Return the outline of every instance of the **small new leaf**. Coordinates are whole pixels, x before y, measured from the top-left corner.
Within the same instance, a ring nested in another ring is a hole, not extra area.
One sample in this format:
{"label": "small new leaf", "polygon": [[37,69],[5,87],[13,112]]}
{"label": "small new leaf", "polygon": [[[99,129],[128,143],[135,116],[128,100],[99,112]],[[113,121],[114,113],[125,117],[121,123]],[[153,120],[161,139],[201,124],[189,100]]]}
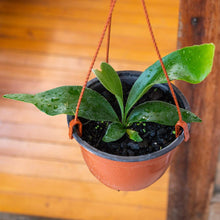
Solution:
{"label": "small new leaf", "polygon": [[130,139],[136,142],[140,142],[144,140],[140,137],[138,132],[131,129],[127,129],[126,131],[129,136]]}

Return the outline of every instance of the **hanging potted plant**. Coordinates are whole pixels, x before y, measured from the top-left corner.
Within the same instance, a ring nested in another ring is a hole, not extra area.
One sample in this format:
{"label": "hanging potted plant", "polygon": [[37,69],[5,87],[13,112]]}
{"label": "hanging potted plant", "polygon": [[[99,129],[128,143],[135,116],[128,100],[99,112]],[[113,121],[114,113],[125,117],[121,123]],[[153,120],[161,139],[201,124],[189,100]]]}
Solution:
{"label": "hanging potted plant", "polygon": [[69,126],[69,134],[70,138],[74,137],[80,144],[83,156],[91,172],[102,182],[106,185],[114,189],[127,191],[132,190],[139,190],[148,186],[157,180],[166,170],[170,163],[176,148],[183,140],[187,141],[189,137],[188,127],[191,122],[199,122],[202,120],[194,114],[190,112],[190,108],[186,99],[183,95],[175,86],[171,85],[170,80],[181,80],[194,84],[199,83],[204,80],[211,71],[214,54],[214,44],[206,44],[183,48],[168,55],[162,59],[154,37],[152,29],[144,0],[142,2],[148,25],[151,35],[159,60],[142,73],[134,71],[120,71],[118,75],[115,70],[108,64],[108,52],[106,62],[101,64],[101,70],[93,70],[97,78],[92,80],[87,84],[90,74],[92,70],[107,29],[109,26],[108,44],[109,49],[109,42],[111,19],[116,0],[111,0],[111,4],[107,20],[96,51],[89,69],[88,73],[84,86],[63,86],[33,95],[29,94],[8,94],[3,97],[16,100],[34,104],[38,108],[49,115],[67,114]]}
{"label": "hanging potted plant", "polygon": [[[167,80],[163,73],[163,69],[158,61],[141,73],[133,71],[120,71],[117,73],[108,63],[101,63],[101,70],[93,70],[97,78],[90,81],[84,91],[84,95],[80,96],[83,86],[63,86],[33,95],[29,94],[8,94],[3,97],[16,100],[34,104],[38,108],[49,115],[67,114],[69,124],[70,138],[74,137],[79,142],[81,146],[83,156],[91,172],[102,182],[113,189],[122,190],[139,190],[144,188],[156,181],[166,170],[170,163],[176,148],[187,136],[185,127],[179,130],[174,127],[181,115],[182,122],[188,123],[201,121],[201,119],[191,112],[187,100],[179,90],[174,86],[165,84]],[[214,54],[214,44],[204,44],[184,48],[176,51],[168,55],[163,58],[163,64],[167,71],[170,80],[181,80],[194,84],[199,83],[204,80],[211,71]],[[174,89],[175,95],[178,101],[179,109],[174,105],[173,96],[169,90],[170,86]],[[79,109],[79,98],[81,103]]]}

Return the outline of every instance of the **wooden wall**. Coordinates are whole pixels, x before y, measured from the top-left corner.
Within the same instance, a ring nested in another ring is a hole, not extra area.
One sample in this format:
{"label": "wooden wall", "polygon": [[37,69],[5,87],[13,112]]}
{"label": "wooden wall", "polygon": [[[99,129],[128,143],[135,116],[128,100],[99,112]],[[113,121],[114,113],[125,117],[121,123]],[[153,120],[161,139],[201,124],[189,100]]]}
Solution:
{"label": "wooden wall", "polygon": [[[220,98],[219,94],[220,90],[219,84],[220,84],[219,72],[220,64],[220,16],[220,0],[201,0],[203,1],[180,0],[180,7],[179,27],[178,38],[178,48],[186,46],[211,42],[215,44],[215,56],[212,71],[209,77],[200,84],[195,86],[190,84],[178,82],[176,84],[186,96],[188,99],[192,112],[199,112],[199,115],[202,119],[202,124],[192,123],[190,134],[191,138],[187,143],[183,143],[177,152],[170,170],[170,174],[168,220],[183,220],[187,219],[194,220],[208,220],[210,204],[213,195],[220,142],[220,118],[219,116]],[[217,219],[220,219],[219,214]]]}
{"label": "wooden wall", "polygon": [[[65,115],[51,117],[39,112],[34,106],[1,98],[4,93],[37,93],[57,86],[82,84],[87,72],[106,18],[110,0],[29,0],[0,0],[0,212],[18,213],[51,217],[77,219],[106,219],[134,219],[164,220],[166,216],[168,181],[168,172],[159,181],[147,189],[137,192],[117,192],[107,188],[97,181],[88,170],[82,159],[78,146],[75,141],[69,141]],[[116,6],[113,18],[110,57],[110,63],[118,70],[143,70],[157,59],[147,28],[140,0],[119,0]],[[148,6],[155,34],[163,56],[176,49],[178,10],[178,0],[147,0]],[[105,56],[105,44],[97,59],[96,68]]]}

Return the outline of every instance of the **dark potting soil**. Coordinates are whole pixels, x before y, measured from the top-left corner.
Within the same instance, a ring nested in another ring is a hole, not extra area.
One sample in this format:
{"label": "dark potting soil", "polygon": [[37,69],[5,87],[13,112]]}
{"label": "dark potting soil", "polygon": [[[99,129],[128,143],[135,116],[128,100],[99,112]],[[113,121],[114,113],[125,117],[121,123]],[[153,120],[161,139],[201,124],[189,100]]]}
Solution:
{"label": "dark potting soil", "polygon": [[[165,147],[171,143],[175,138],[175,126],[167,126],[151,122],[134,123],[130,128],[138,132],[144,141],[140,142],[135,142],[130,139],[126,133],[120,140],[113,142],[107,143],[102,141],[103,136],[104,136],[108,126],[109,122],[99,122],[80,119],[83,124],[83,132],[82,139],[88,143],[92,146],[104,152],[116,155],[125,156],[134,156],[143,155],[157,151]],[[167,102],[173,104],[173,99],[169,91],[156,87],[152,87],[139,101],[135,106],[141,103],[152,100],[158,100]],[[112,94],[105,90],[102,94],[112,105],[113,107],[120,116],[118,104],[115,98]],[[125,101],[125,103],[132,85],[122,82],[123,89]]]}

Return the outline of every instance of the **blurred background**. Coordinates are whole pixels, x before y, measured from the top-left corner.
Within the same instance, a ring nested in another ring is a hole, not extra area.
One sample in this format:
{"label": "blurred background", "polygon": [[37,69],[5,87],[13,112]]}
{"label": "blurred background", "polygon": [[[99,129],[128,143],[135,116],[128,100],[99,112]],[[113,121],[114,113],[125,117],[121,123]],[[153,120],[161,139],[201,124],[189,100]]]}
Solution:
{"label": "blurred background", "polygon": [[[9,100],[3,100],[2,95],[6,93],[35,93],[64,85],[82,85],[84,81],[106,20],[110,4],[110,0],[10,0],[0,0],[0,157],[0,212],[64,219],[80,219],[84,220],[97,219],[133,219],[166,220],[169,172],[149,188],[136,192],[119,192],[111,190],[97,181],[88,170],[83,160],[77,143],[73,140],[69,140],[66,119],[64,115],[53,117],[45,115],[31,105]],[[117,70],[137,70],[142,71],[158,59],[147,28],[141,1],[133,0],[119,0],[116,5],[113,15],[110,54],[110,64]],[[148,0],[148,9],[155,34],[162,56],[166,55],[176,49],[177,42],[178,14],[179,0]],[[105,60],[106,43],[105,39],[94,68],[99,68],[100,62]]]}

